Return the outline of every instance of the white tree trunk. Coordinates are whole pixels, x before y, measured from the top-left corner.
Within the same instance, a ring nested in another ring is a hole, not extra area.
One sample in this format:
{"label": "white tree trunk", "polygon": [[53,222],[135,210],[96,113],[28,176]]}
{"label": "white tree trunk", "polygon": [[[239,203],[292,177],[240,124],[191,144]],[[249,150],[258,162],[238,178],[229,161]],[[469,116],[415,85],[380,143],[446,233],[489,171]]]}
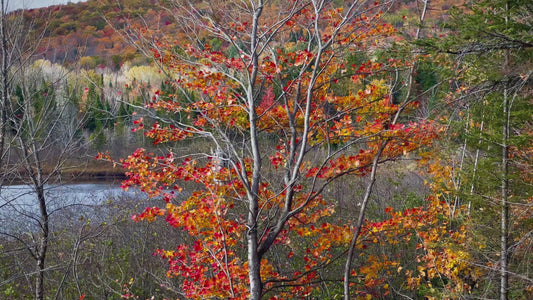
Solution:
{"label": "white tree trunk", "polygon": [[501,232],[500,261],[500,300],[506,300],[508,297],[508,259],[509,255],[508,250],[508,233],[509,231],[508,227],[509,209],[508,198],[509,194],[508,167],[509,162],[508,145],[510,121],[510,110],[507,87],[504,91],[503,115],[504,115],[502,147],[502,156],[501,192]]}

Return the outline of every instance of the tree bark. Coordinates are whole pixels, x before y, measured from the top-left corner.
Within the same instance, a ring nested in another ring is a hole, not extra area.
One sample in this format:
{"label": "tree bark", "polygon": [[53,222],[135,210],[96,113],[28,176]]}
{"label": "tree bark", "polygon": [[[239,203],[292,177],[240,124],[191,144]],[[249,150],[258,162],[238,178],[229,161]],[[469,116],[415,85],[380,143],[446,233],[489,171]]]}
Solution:
{"label": "tree bark", "polygon": [[508,89],[505,87],[504,94],[503,112],[504,118],[503,128],[502,151],[501,198],[501,231],[500,260],[500,300],[506,300],[508,297],[508,233],[509,232],[508,225],[509,211],[508,196],[509,192],[508,169],[509,160],[508,145],[510,121],[510,109],[508,95]]}
{"label": "tree bark", "polygon": [[36,299],[40,300],[44,299],[44,295],[45,263],[47,252],[48,247],[49,225],[49,215],[47,210],[46,199],[44,195],[44,189],[42,185],[37,187],[37,197],[39,204],[40,211],[41,233],[39,248],[37,252],[37,268],[36,289],[35,293]]}
{"label": "tree bark", "polygon": [[[7,53],[8,49],[6,32],[5,23],[5,5],[4,0],[0,0],[1,11],[0,14],[0,38],[2,55],[1,62],[1,82],[2,86],[1,90],[0,117],[0,169],[4,166],[3,162],[6,151],[7,114],[7,110],[8,88],[8,58]],[[4,176],[0,176],[0,180],[2,180]]]}
{"label": "tree bark", "polygon": [[253,166],[251,188],[248,196],[249,204],[247,241],[248,253],[248,263],[250,287],[250,299],[259,300],[262,294],[262,284],[260,271],[261,267],[261,258],[258,251],[258,225],[259,203],[258,194],[260,183],[262,161],[259,146],[257,126],[257,116],[255,110],[256,103],[255,94],[255,86],[259,69],[258,60],[259,59],[257,50],[258,42],[258,33],[259,19],[262,13],[263,5],[263,1],[261,0],[254,9],[251,39],[252,70],[249,79],[247,95],[250,124],[250,138],[253,160]]}
{"label": "tree bark", "polygon": [[[508,202],[509,186],[508,175],[509,153],[508,143],[510,131],[510,110],[509,91],[507,85],[503,92],[503,115],[502,138],[501,187],[501,231],[500,260],[500,300],[506,300],[508,297],[508,259],[509,255],[508,250],[508,230],[509,206]],[[504,71],[508,71],[509,66],[510,52],[508,48],[505,52],[504,66],[503,67]],[[505,20],[507,26],[509,19],[508,13],[509,11],[509,1],[507,1],[505,7],[506,11]]]}

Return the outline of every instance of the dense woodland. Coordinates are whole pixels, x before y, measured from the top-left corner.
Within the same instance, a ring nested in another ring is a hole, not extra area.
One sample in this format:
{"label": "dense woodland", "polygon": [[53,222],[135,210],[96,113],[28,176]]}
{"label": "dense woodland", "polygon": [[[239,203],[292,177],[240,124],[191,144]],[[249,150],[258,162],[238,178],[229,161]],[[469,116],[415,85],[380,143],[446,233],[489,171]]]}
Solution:
{"label": "dense woodland", "polygon": [[[2,1],[0,25],[0,299],[508,299],[533,299],[533,182],[531,161],[533,154],[533,4],[526,0],[421,1],[253,0],[240,1],[162,0],[96,0],[6,13]],[[132,192],[97,205],[87,199],[59,198],[48,192],[54,186],[97,179],[120,182],[122,188]],[[30,207],[4,191],[15,184],[29,187],[33,203]]]}

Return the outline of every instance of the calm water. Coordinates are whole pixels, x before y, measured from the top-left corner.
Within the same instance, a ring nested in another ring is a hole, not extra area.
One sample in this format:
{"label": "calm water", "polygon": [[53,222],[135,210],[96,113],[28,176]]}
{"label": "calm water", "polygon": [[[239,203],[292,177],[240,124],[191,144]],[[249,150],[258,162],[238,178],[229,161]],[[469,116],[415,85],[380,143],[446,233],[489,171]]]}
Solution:
{"label": "calm water", "polygon": [[[90,205],[100,204],[101,202],[125,193],[117,184],[95,183],[83,183],[81,184],[53,185],[45,186],[45,192],[46,198],[50,201],[49,205],[51,208],[56,205],[76,203]],[[36,196],[31,186],[24,185],[3,186],[0,191],[0,209],[6,206],[16,205],[19,206],[33,206],[37,204],[36,200]]]}
{"label": "calm water", "polygon": [[[141,195],[131,191],[126,192],[122,190],[118,184],[98,183],[78,183],[80,184],[50,185],[45,187],[45,194],[47,201],[47,207],[49,214],[61,216],[77,217],[105,203],[116,201],[126,196],[130,198]],[[39,212],[39,205],[36,198],[36,195],[31,187],[27,185],[13,185],[11,186],[3,186],[0,191],[0,231],[12,231],[14,227],[20,230],[26,230],[23,228],[35,226],[38,222]]]}

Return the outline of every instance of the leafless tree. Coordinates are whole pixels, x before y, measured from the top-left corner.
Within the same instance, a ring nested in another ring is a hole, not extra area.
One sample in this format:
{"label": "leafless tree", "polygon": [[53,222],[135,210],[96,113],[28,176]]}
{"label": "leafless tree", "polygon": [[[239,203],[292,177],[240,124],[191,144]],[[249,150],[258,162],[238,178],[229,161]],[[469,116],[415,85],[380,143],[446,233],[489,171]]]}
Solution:
{"label": "leafless tree", "polygon": [[[22,248],[30,253],[35,262],[35,267],[28,277],[34,279],[34,294],[36,299],[44,299],[46,291],[45,286],[45,279],[48,268],[46,263],[50,240],[50,217],[59,207],[58,199],[51,199],[46,191],[61,179],[61,173],[68,158],[74,155],[80,155],[80,141],[77,132],[82,124],[64,82],[67,75],[62,69],[48,70],[54,66],[35,62],[43,41],[43,32],[35,31],[31,20],[26,20],[22,12],[7,13],[4,0],[2,2],[1,26],[0,31],[2,62],[1,78],[2,86],[0,153],[0,186],[16,183],[26,185],[32,196],[18,197],[7,199],[4,191],[1,206],[4,218],[0,234],[13,237],[21,243]],[[18,221],[27,230],[19,236],[14,235],[11,230]]]}

